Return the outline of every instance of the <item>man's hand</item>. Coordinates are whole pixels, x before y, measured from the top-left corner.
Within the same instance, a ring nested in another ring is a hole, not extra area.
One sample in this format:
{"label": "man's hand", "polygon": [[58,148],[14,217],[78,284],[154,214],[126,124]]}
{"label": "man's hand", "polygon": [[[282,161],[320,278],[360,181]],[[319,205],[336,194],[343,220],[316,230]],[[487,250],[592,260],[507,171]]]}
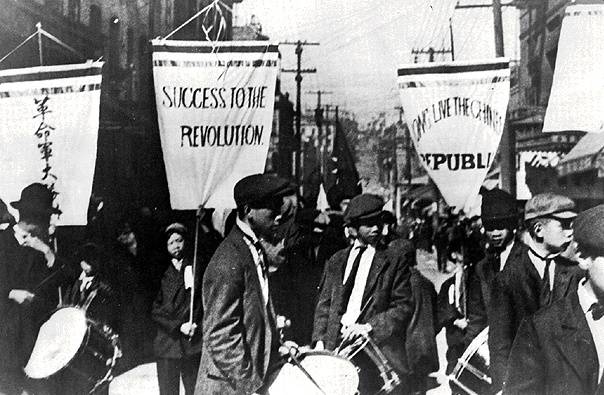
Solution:
{"label": "man's hand", "polygon": [[9,292],[9,299],[10,299],[14,301],[18,304],[27,304],[31,302],[35,296],[34,294],[26,290],[20,290],[14,289]]}
{"label": "man's hand", "polygon": [[54,253],[52,250],[46,243],[39,238],[30,234],[29,234],[24,237],[23,246],[29,247],[34,249],[43,253],[47,262],[48,269],[54,267],[55,257]]}
{"label": "man's hand", "polygon": [[460,329],[463,330],[468,326],[468,321],[466,318],[462,318],[460,319],[456,319],[453,324]]}
{"label": "man's hand", "polygon": [[192,337],[194,334],[196,330],[197,326],[197,324],[188,322],[186,322],[181,325],[180,329],[181,333],[187,336]]}
{"label": "man's hand", "polygon": [[371,324],[355,324],[350,325],[342,327],[341,332],[344,341],[349,339],[353,340],[360,337],[367,337],[372,329]]}

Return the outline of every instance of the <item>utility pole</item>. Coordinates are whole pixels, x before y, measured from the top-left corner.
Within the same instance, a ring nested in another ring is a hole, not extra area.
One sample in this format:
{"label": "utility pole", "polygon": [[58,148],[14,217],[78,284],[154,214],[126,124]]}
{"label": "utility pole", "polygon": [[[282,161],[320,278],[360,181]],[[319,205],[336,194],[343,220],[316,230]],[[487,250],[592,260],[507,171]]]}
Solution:
{"label": "utility pole", "polygon": [[301,180],[301,158],[302,154],[301,137],[301,83],[303,79],[302,75],[306,73],[316,73],[316,68],[302,69],[302,58],[303,46],[308,45],[318,46],[320,43],[303,41],[299,40],[295,42],[281,42],[282,45],[295,45],[295,53],[297,57],[297,69],[282,69],[281,71],[285,73],[296,73],[295,82],[296,80],[296,108],[295,112],[296,116],[295,129],[295,133],[296,145],[294,163],[294,177],[296,181],[300,186],[302,185]]}
{"label": "utility pole", "polygon": [[315,92],[317,95],[317,105],[315,109],[315,120],[318,131],[317,136],[318,144],[317,151],[317,155],[319,158],[319,163],[320,167],[321,175],[323,175],[325,170],[325,151],[327,132],[327,130],[324,134],[322,129],[324,118],[323,110],[321,106],[321,99],[322,95],[328,94],[332,94],[334,92],[328,91],[316,90],[318,91],[307,91],[306,93],[314,94]]}
{"label": "utility pole", "polygon": [[449,18],[449,24],[450,42],[451,60],[454,61],[455,59],[454,44],[454,40],[452,22],[452,18]]}
{"label": "utility pole", "polygon": [[452,50],[443,48],[438,50],[433,48],[434,47],[430,47],[426,49],[415,49],[417,48],[412,49],[412,55],[416,55],[415,62],[416,63],[418,63],[418,60],[417,55],[426,54],[430,55],[429,56],[429,62],[434,62],[435,60],[435,54],[452,54]]}
{"label": "utility pole", "polygon": [[[516,197],[517,192],[516,183],[516,141],[515,136],[509,128],[506,121],[503,131],[499,148],[500,158],[500,176],[502,189],[508,191],[512,196]],[[492,4],[485,4],[463,5],[457,4],[455,9],[464,9],[492,7],[494,22],[494,29],[495,51],[496,57],[504,57],[504,45],[502,15],[502,7],[513,6],[518,4],[514,2],[510,2],[502,4],[500,0],[492,0]]]}

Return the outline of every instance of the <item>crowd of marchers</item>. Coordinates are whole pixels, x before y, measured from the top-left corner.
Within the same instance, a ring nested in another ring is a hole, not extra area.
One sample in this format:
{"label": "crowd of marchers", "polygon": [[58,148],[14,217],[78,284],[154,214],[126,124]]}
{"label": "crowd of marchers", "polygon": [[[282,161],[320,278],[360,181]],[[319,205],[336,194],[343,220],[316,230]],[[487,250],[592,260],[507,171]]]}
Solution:
{"label": "crowd of marchers", "polygon": [[[480,391],[509,394],[597,394],[604,366],[604,305],[604,205],[578,213],[571,198],[547,193],[535,196],[520,208],[514,198],[500,189],[482,191],[481,214],[473,217],[449,211],[442,217],[411,212],[399,221],[384,209],[384,201],[377,195],[341,196],[328,212],[306,207],[293,184],[274,175],[259,174],[241,178],[232,191],[237,207],[225,221],[224,239],[213,227],[210,212],[199,212],[198,221],[186,226],[168,216],[160,220],[151,213],[124,216],[114,229],[106,229],[100,210],[90,218],[84,242],[57,251],[51,218],[60,212],[53,204],[52,192],[39,183],[24,188],[20,200],[10,204],[20,213],[16,220],[3,204],[0,215],[3,228],[0,238],[0,394],[71,394],[108,392],[108,388],[81,374],[91,367],[69,365],[41,381],[28,376],[24,370],[41,338],[40,327],[62,307],[79,307],[89,319],[105,324],[119,335],[121,355],[111,375],[119,376],[142,364],[155,363],[160,394],[178,394],[181,379],[187,394],[268,394],[285,365],[319,350],[336,356],[349,347],[375,345],[379,361],[369,352],[352,353],[350,359],[359,370],[359,393],[372,394],[382,390],[391,393],[422,394],[433,386],[430,374],[439,370],[436,336],[444,327],[447,341],[447,370],[454,393],[467,384],[457,374],[466,367],[463,358],[477,337],[488,327],[487,385]],[[437,268],[448,275],[437,294],[435,287],[416,267],[420,250],[436,253]],[[388,381],[379,373],[385,369],[396,379]]]}

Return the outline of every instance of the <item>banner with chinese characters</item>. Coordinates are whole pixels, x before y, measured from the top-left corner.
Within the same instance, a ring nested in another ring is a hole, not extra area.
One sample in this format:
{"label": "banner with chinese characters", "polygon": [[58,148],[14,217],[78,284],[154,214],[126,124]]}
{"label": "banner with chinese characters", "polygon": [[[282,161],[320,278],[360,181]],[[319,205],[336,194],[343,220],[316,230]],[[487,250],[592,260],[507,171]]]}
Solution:
{"label": "banner with chinese characters", "polygon": [[[552,51],[555,55],[555,65],[551,88],[543,125],[543,132],[554,132],[574,130],[597,133],[604,132],[604,113],[601,108],[604,101],[604,74],[601,69],[604,62],[604,3],[595,1],[590,4],[584,4],[567,2],[557,47],[552,45]],[[542,101],[545,94],[536,99]],[[549,60],[551,51],[547,53]]]}
{"label": "banner with chinese characters", "polygon": [[55,195],[54,203],[62,212],[58,220],[58,225],[86,225],[87,210],[91,193],[95,166],[98,134],[102,62],[89,62],[81,64],[25,68],[0,71],[0,134],[1,138],[0,155],[2,162],[0,169],[0,198],[6,203],[19,200],[22,189],[31,183],[40,182],[48,185]]}
{"label": "banner with chinese characters", "polygon": [[460,209],[469,207],[473,202],[494,159],[503,131],[510,91],[510,72],[508,59],[495,59],[481,62],[456,62],[405,65],[398,70],[398,86],[405,118],[421,162],[437,186],[448,205]]}
{"label": "banner with chinese characters", "polygon": [[224,208],[234,208],[233,187],[238,180],[248,175],[263,172],[268,151],[272,126],[276,79],[281,66],[277,45],[266,42],[200,42],[153,40],[153,69],[156,100],[162,148],[170,194],[172,209],[194,209],[201,205],[205,207]]}

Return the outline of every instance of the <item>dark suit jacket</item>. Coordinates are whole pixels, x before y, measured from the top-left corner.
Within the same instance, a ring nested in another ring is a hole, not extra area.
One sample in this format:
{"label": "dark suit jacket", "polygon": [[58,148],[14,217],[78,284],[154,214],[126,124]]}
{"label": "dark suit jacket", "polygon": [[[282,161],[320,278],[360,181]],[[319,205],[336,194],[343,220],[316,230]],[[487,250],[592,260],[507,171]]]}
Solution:
{"label": "dark suit jacket", "polygon": [[202,355],[195,393],[200,395],[213,394],[249,394],[258,390],[264,383],[271,360],[278,348],[277,338],[271,304],[267,307],[264,301],[253,257],[245,241],[243,233],[236,225],[219,247],[210,261],[204,275],[202,288],[204,313],[203,322],[203,340]]}
{"label": "dark suit jacket", "polygon": [[[533,315],[540,308],[539,295],[542,280],[528,255],[528,247],[520,242],[513,247],[504,269],[496,275],[491,294],[492,301],[490,310],[488,314],[489,328],[489,348],[491,364],[490,371],[495,385],[499,387],[503,384],[505,377],[507,362],[514,338],[523,318]],[[577,289],[579,279],[583,276],[582,270],[572,262],[562,257],[557,257],[555,270],[553,292],[553,301],[560,299]]]}
{"label": "dark suit jacket", "polygon": [[[491,295],[492,283],[497,273],[499,272],[500,262],[499,256],[488,252],[487,254],[481,261],[477,263],[472,274],[468,279],[467,310],[468,326],[466,329],[466,343],[469,344],[482,330],[488,326],[488,318],[487,314],[491,301]],[[519,244],[519,241],[514,242]]]}
{"label": "dark suit jacket", "polygon": [[594,342],[575,290],[564,298],[541,310],[532,317],[525,319],[519,329],[510,355],[508,378],[504,388],[503,394],[542,394],[555,395],[579,394],[586,395],[595,393],[598,385],[598,361]]}
{"label": "dark suit jacket", "polygon": [[[413,303],[409,279],[409,267],[403,255],[390,249],[378,248],[376,252],[371,266],[362,300],[362,306],[365,306],[358,320],[359,323],[369,323],[373,329],[371,335],[395,369],[402,373],[409,373],[405,353],[405,332],[413,310]],[[313,337],[314,342],[321,340],[325,343],[326,348],[333,349],[337,347],[340,340],[341,318],[343,289],[342,279],[351,247],[336,252],[326,264],[323,276],[319,299],[315,311]]]}
{"label": "dark suit jacket", "polygon": [[201,304],[201,281],[196,281],[193,321],[199,326],[191,340],[180,332],[180,326],[185,322],[189,321],[191,289],[185,289],[184,278],[185,267],[191,265],[191,261],[185,257],[180,272],[170,263],[162,278],[160,289],[153,304],[151,315],[153,320],[157,325],[157,332],[153,344],[155,356],[162,358],[179,358],[200,353],[202,341]]}
{"label": "dark suit jacket", "polygon": [[413,314],[406,331],[405,348],[410,372],[415,375],[426,378],[428,374],[439,370],[439,364],[436,340],[436,303],[437,295],[433,284],[418,271],[415,267],[410,267],[410,281],[414,304]]}
{"label": "dark suit jacket", "polygon": [[[40,325],[58,305],[58,293],[57,288],[60,282],[48,281],[40,287],[40,283],[66,262],[58,255],[52,270],[48,268],[43,254],[31,248],[21,247],[14,238],[13,231],[9,229],[0,233],[0,318],[0,373],[0,384],[2,379],[13,380],[22,374],[21,369],[28,360],[34,345]],[[31,303],[20,305],[7,297],[12,289],[24,289],[34,293],[35,297]]]}

